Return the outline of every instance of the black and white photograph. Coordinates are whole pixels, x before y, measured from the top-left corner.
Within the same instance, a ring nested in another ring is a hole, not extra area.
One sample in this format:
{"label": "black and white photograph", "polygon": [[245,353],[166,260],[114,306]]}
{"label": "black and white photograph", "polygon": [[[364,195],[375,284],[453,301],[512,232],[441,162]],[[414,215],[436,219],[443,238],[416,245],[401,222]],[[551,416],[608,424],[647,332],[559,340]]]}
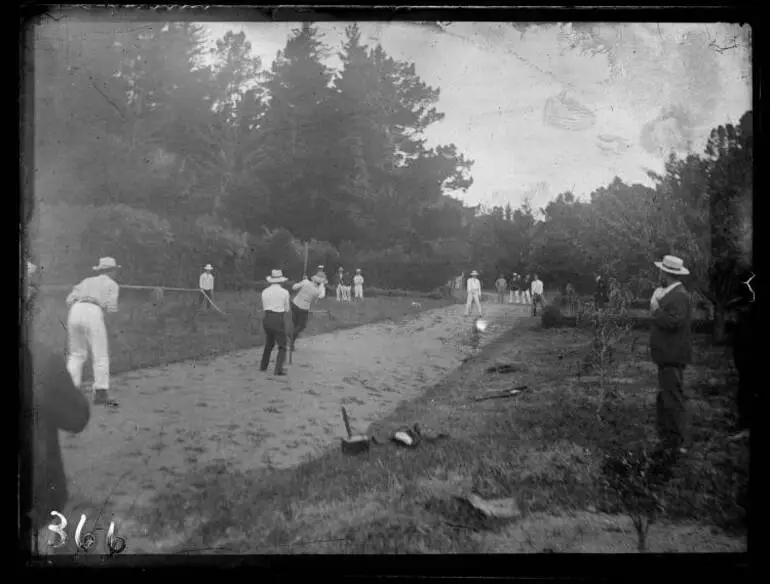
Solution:
{"label": "black and white photograph", "polygon": [[750,420],[758,389],[753,338],[759,282],[753,260],[754,76],[751,24],[693,17],[691,23],[656,11],[659,21],[588,19],[554,11],[542,20],[445,20],[426,21],[402,12],[389,18],[314,18],[312,11],[272,18],[245,10],[201,13],[136,7],[98,11],[61,7],[26,21],[22,92],[20,423],[27,429],[20,451],[21,545],[35,561],[104,561],[151,555],[424,554],[739,554],[747,551]]}

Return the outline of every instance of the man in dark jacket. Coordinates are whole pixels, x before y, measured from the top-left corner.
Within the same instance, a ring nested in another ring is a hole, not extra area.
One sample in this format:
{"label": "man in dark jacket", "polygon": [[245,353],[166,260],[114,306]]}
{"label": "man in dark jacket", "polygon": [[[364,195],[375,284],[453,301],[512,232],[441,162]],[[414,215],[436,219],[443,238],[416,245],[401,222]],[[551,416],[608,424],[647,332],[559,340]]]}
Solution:
{"label": "man in dark jacket", "polygon": [[83,431],[90,419],[90,408],[86,396],[75,386],[66,366],[64,355],[56,353],[38,343],[31,343],[28,332],[29,322],[32,312],[33,289],[28,287],[22,343],[20,347],[20,369],[22,373],[23,394],[22,405],[22,448],[19,454],[20,475],[25,482],[21,495],[22,533],[32,534],[32,538],[22,542],[36,542],[39,535],[46,535],[46,526],[55,521],[50,512],[55,511],[63,514],[68,498],[66,479],[59,440],[59,430],[77,433]]}
{"label": "man in dark jacket", "polygon": [[689,429],[687,405],[683,378],[685,367],[692,362],[691,334],[691,323],[692,303],[691,298],[681,281],[682,276],[689,274],[681,259],[666,255],[662,262],[654,262],[661,271],[661,293],[651,301],[652,323],[650,340],[651,358],[658,367],[658,378],[659,390],[656,404],[658,433],[663,450],[684,455],[689,438]]}

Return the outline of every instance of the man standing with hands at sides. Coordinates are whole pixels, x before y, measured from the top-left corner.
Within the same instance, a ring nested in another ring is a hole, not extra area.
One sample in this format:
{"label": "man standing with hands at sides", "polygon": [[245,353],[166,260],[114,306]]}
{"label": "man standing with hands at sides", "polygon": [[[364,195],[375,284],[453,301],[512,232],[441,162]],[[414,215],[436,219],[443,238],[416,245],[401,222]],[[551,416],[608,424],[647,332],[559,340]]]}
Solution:
{"label": "man standing with hands at sides", "polygon": [[117,402],[108,397],[110,382],[108,340],[107,329],[105,325],[105,314],[117,313],[118,307],[119,286],[114,279],[119,267],[112,257],[103,257],[93,269],[100,275],[87,278],[77,285],[68,296],[66,301],[69,308],[68,324],[69,354],[67,362],[67,368],[76,387],[81,388],[82,372],[90,348],[94,379],[93,388],[95,392],[94,401],[96,405],[118,406]]}
{"label": "man standing with hands at sides", "polygon": [[265,344],[259,370],[265,372],[268,367],[273,348],[278,344],[278,351],[274,373],[279,376],[286,375],[284,369],[287,347],[287,333],[284,319],[291,310],[289,292],[280,285],[288,280],[283,275],[281,270],[272,270],[271,276],[267,277],[267,281],[270,285],[262,291],[262,305],[264,313],[263,326],[265,333]]}
{"label": "man standing with hands at sides", "polygon": [[355,275],[353,279],[354,287],[354,298],[363,301],[363,289],[364,279],[361,273],[362,269],[358,268]]}
{"label": "man standing with hands at sides", "polygon": [[318,298],[323,280],[320,276],[314,275],[310,281],[305,274],[302,281],[293,285],[292,290],[299,291],[292,300],[291,305],[292,318],[294,329],[290,342],[292,351],[294,351],[296,341],[301,332],[306,328],[310,309],[313,301]]}
{"label": "man standing with hands at sides", "polygon": [[467,317],[471,314],[473,303],[478,307],[479,316],[483,316],[480,300],[481,292],[481,284],[478,278],[478,271],[473,270],[467,282],[467,297],[465,315]]}
{"label": "man standing with hands at sides", "polygon": [[522,302],[529,305],[532,301],[531,290],[530,291],[532,279],[530,275],[531,274],[527,274],[524,279],[522,293]]}
{"label": "man standing with hands at sides", "polygon": [[338,269],[337,274],[335,279],[336,291],[336,298],[338,302],[343,302],[343,297],[344,291],[343,289],[345,284],[344,281],[344,269],[341,265]]}
{"label": "man standing with hands at sides", "polygon": [[663,451],[670,454],[685,454],[689,435],[687,405],[687,400],[684,390],[684,371],[686,366],[692,362],[691,341],[691,323],[692,303],[690,295],[682,283],[682,277],[689,274],[681,259],[674,256],[666,255],[661,262],[653,262],[660,271],[661,286],[651,298],[651,333],[650,340],[651,358],[658,367],[658,380],[659,390],[656,403],[658,433]]}
{"label": "man standing with hands at sides", "polygon": [[[22,532],[31,534],[31,552],[44,554],[57,549],[48,545],[53,533],[45,527],[56,519],[51,516],[51,511],[64,513],[68,497],[66,478],[59,439],[59,432],[81,433],[90,420],[90,407],[84,394],[75,385],[67,369],[63,355],[31,340],[29,326],[34,314],[35,288],[31,281],[37,268],[27,261],[27,280],[24,312],[23,341],[20,345],[20,355],[24,396],[22,404],[25,427],[19,459],[19,475],[23,482],[20,494],[22,507]],[[61,551],[72,550],[62,546]],[[30,544],[24,543],[25,548]]]}
{"label": "man standing with hands at sides", "polygon": [[543,282],[539,278],[537,274],[535,274],[531,284],[532,306],[532,315],[537,317],[537,307],[539,304],[542,308],[545,305],[543,297]]}
{"label": "man standing with hands at sides", "polygon": [[210,304],[206,299],[213,301],[214,279],[212,272],[213,268],[212,264],[207,264],[204,268],[204,272],[200,275],[199,282],[199,287],[201,291],[201,295],[199,300],[200,304],[204,304],[208,310]]}
{"label": "man standing with hands at sides", "polygon": [[505,301],[505,299],[507,288],[507,283],[503,275],[504,274],[500,274],[498,279],[495,284],[497,289],[498,295],[498,303],[502,305]]}

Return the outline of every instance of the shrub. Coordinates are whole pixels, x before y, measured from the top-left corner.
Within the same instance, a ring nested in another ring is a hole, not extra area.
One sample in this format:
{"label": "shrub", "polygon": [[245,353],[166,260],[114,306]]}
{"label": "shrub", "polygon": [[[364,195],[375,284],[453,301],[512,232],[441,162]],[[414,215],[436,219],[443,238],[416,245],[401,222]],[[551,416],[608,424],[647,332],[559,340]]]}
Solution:
{"label": "shrub", "polygon": [[552,328],[562,326],[565,324],[565,319],[560,309],[554,305],[549,305],[544,308],[541,318],[541,321],[543,328]]}

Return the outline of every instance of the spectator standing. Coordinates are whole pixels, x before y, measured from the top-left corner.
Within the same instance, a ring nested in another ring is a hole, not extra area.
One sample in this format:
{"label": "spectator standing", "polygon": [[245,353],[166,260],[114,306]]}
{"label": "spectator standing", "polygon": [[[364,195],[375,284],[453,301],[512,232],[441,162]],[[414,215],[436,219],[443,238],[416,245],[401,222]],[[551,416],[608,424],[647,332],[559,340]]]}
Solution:
{"label": "spectator standing", "polygon": [[530,275],[531,274],[527,274],[524,279],[523,286],[523,297],[522,302],[528,305],[532,303],[531,290],[531,285],[532,279]]}
{"label": "spectator standing", "polygon": [[362,271],[360,268],[356,269],[356,274],[353,279],[354,287],[354,297],[357,299],[362,301],[364,297],[363,294],[363,289],[364,279],[361,273]]}
{"label": "spectator standing", "polygon": [[535,316],[537,315],[537,307],[539,304],[542,308],[545,306],[543,294],[543,282],[539,278],[537,274],[535,274],[531,284],[532,310],[532,315]]}
{"label": "spectator standing", "polygon": [[656,298],[651,301],[651,333],[650,340],[651,358],[658,368],[658,383],[659,389],[656,403],[658,435],[664,451],[679,454],[685,454],[689,437],[689,427],[686,395],[684,389],[684,371],[686,366],[692,362],[691,335],[691,320],[692,308],[690,296],[682,282],[682,277],[689,274],[681,259],[667,254],[662,261],[653,263],[660,271],[661,289]]}
{"label": "spectator standing", "polygon": [[467,282],[467,295],[465,315],[466,317],[470,315],[474,304],[478,307],[479,316],[483,316],[480,299],[481,295],[481,283],[478,277],[478,271],[473,270]]}
{"label": "spectator standing", "polygon": [[498,294],[498,303],[502,305],[505,301],[505,299],[507,288],[507,283],[503,275],[504,274],[500,274],[498,279],[496,282],[496,287]]}

